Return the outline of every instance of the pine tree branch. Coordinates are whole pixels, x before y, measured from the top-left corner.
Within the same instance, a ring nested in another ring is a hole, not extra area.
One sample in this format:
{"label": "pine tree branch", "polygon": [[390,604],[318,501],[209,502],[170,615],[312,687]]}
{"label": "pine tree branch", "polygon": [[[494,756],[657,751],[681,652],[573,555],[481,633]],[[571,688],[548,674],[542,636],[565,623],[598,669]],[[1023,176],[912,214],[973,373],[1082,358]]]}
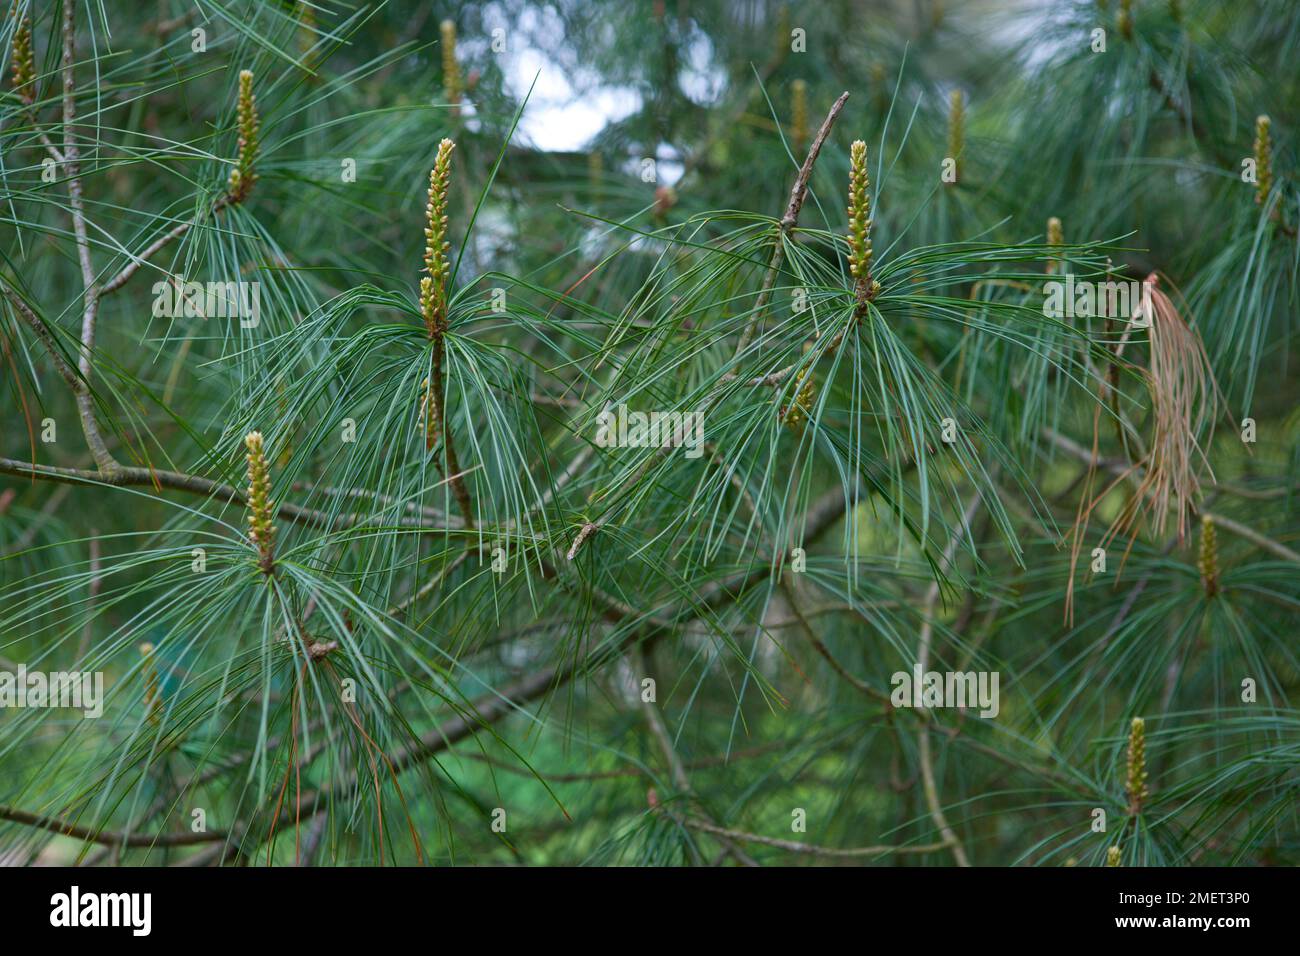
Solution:
{"label": "pine tree branch", "polygon": [[[769,303],[776,277],[784,260],[784,241],[796,225],[806,197],[808,183],[823,145],[850,94],[845,90],[832,106],[811,144],[807,155],[794,182],[785,212],[779,223],[775,245],[755,304],[754,313],[742,334],[733,358],[734,362],[739,360],[748,347]],[[637,487],[647,474],[674,449],[670,444],[659,447],[629,479],[620,486],[620,493],[624,494]],[[721,376],[712,390],[705,397],[697,414],[706,415],[724,398],[730,385],[740,376],[733,370]],[[778,386],[798,366],[792,365],[777,372],[755,378],[746,383],[751,386]],[[825,351],[839,347],[846,333],[842,331],[833,338]]]}
{"label": "pine tree branch", "polygon": [[99,831],[81,825],[69,824],[50,816],[36,814],[0,803],[0,819],[50,831],[57,834],[107,846],[141,848],[195,845],[227,840],[227,833],[218,830],[199,832],[186,831],[178,833],[151,834],[124,833],[116,831]]}
{"label": "pine tree branch", "polygon": [[[815,633],[807,619],[810,615],[799,610],[786,584],[782,583],[781,588],[787,592],[787,599],[795,616],[787,620],[768,624],[770,628],[798,625],[804,631],[809,642],[839,676],[865,696],[892,706],[889,695],[873,687],[867,682],[853,676],[832,653],[827,645]],[[994,748],[966,736],[961,738],[963,745],[1000,762],[1011,768],[1042,777],[1072,792],[1077,791],[1077,781],[1073,781],[1060,772],[1050,768],[1026,765]],[[903,712],[951,737],[957,738],[957,731],[939,726],[931,712],[923,708],[906,708]],[[858,611],[854,605],[848,604],[842,609],[850,611]]]}
{"label": "pine tree branch", "polygon": [[[959,866],[966,867],[970,864],[961,842],[947,821],[939,799],[930,746],[930,725],[922,727],[918,733],[919,759],[925,796],[931,817],[944,839],[945,844],[951,847],[955,859]],[[934,619],[941,590],[939,581],[935,580],[930,586],[925,599],[917,655],[917,667],[923,674],[928,666]],[[965,509],[959,525],[953,532],[939,563],[939,574],[945,573],[954,561],[961,541],[969,529],[970,523],[982,500],[982,493],[977,491]]]}
{"label": "pine tree branch", "polygon": [[81,352],[79,366],[83,386],[74,392],[84,433],[93,458],[102,473],[109,475],[121,468],[107,448],[100,433],[94,402],[89,386],[93,369],[92,361],[99,304],[95,270],[91,260],[84,207],[79,148],[76,141],[75,24],[74,20],[75,2],[66,0],[63,6],[62,99],[64,147],[63,154],[68,183],[70,210],[83,282],[83,314],[81,334]]}
{"label": "pine tree branch", "polygon": [[1216,511],[1201,510],[1201,514],[1210,519],[1215,526],[1234,534],[1279,557],[1290,562],[1300,564],[1300,554],[1256,530]]}
{"label": "pine tree branch", "polygon": [[57,166],[62,166],[65,161],[63,154],[45,132],[39,131],[37,135],[39,140],[49,153],[54,160]]}
{"label": "pine tree branch", "polygon": [[889,695],[873,687],[867,682],[851,674],[832,653],[823,640],[818,636],[798,606],[796,596],[790,586],[783,581],[779,586],[779,591],[809,643],[813,648],[830,666],[838,676],[861,693],[874,700],[888,702]]}
{"label": "pine tree branch", "polygon": [[[61,483],[116,487],[149,487],[156,490],[169,489],[203,496],[219,502],[246,505],[248,500],[247,492],[243,489],[191,474],[148,468],[120,466],[110,473],[53,466],[31,464],[6,458],[0,458],[0,473]],[[355,512],[336,515],[282,501],[277,506],[277,514],[287,520],[304,526],[328,529],[342,529],[364,525],[371,520],[371,516]],[[428,519],[412,517],[397,520],[398,527],[427,529],[436,532],[452,532],[460,529],[447,527]]]}
{"label": "pine tree branch", "polygon": [[[585,657],[550,666],[515,681],[472,702],[467,711],[445,721],[402,748],[386,762],[395,776],[434,757],[522,708],[524,704],[557,690],[587,671],[594,657],[620,653],[650,634],[642,624],[632,629],[613,646],[604,646],[592,651]],[[291,817],[287,813],[277,820],[276,830],[291,827],[299,820],[315,816],[355,791],[360,779],[355,774],[333,787],[302,795],[300,815]],[[843,515],[848,503],[838,487],[811,506],[800,523],[806,530],[806,540],[815,540]],[[709,607],[729,602],[735,597],[724,583],[713,588],[701,602]],[[630,623],[640,617],[640,613],[628,607],[624,613],[608,606],[602,614],[613,623]],[[769,574],[765,566],[740,577],[740,592]]]}
{"label": "pine tree branch", "polygon": [[157,239],[136,256],[112,278],[100,288],[99,295],[101,299],[125,285],[130,279],[152,256],[174,240],[183,235],[194,225],[194,221],[185,221],[178,224]]}
{"label": "pine tree branch", "polygon": [[[532,779],[541,778],[552,783],[569,783],[616,779],[639,779],[650,775],[651,771],[643,766],[631,766],[608,770],[573,773],[549,773],[518,765],[480,753],[475,753],[467,751],[456,755],[458,759],[465,759],[483,763],[507,773]],[[682,762],[687,770],[715,768],[775,753],[788,745],[786,741],[774,741],[762,745]]]}
{"label": "pine tree branch", "polygon": [[[1203,125],[1177,97],[1169,89],[1156,70],[1152,68],[1149,75],[1150,87],[1160,95],[1165,103],[1179,118],[1189,130],[1197,144],[1206,148],[1221,165],[1228,168],[1234,166],[1236,158],[1228,155],[1221,146],[1209,137]],[[1282,218],[1280,208],[1273,206],[1268,218],[1274,222],[1282,233],[1292,239],[1300,238],[1300,230],[1287,224]]]}
{"label": "pine tree branch", "polygon": [[[748,346],[768,304],[777,274],[784,259],[784,239],[796,225],[806,195],[807,185],[820,150],[849,95],[845,90],[833,105],[811,146],[793,186],[789,202],[779,226],[777,241],[755,305],[754,315],[742,334],[732,362],[738,362]],[[667,444],[656,449],[620,489],[622,495],[637,487],[650,471],[673,451],[673,445]],[[705,396],[697,413],[704,417],[724,398],[731,384],[740,377],[735,370],[722,374],[712,389]],[[775,372],[753,378],[744,383],[748,387],[778,386],[799,367],[797,362]],[[837,349],[847,334],[847,327],[830,338],[825,348],[819,350],[818,355]]]}
{"label": "pine tree branch", "polygon": [[692,828],[731,840],[759,844],[799,854],[829,857],[849,858],[898,854],[916,854],[936,852],[946,849],[949,843],[943,842],[911,846],[903,845],[882,845],[851,848],[831,848],[789,840],[768,837],[736,830],[728,829],[700,820],[688,818],[684,823]]}
{"label": "pine tree branch", "polygon": [[806,195],[813,168],[824,143],[850,94],[845,90],[834,103],[814,138],[793,185],[785,212],[780,221],[771,258],[756,301],[753,315],[742,334],[735,353],[735,359],[739,359],[749,346],[770,300],[776,278],[784,261],[784,244],[789,234],[796,226]]}
{"label": "pine tree branch", "polygon": [[84,389],[84,383],[78,376],[77,372],[70,366],[57,346],[49,330],[44,323],[18,294],[6,282],[1,288],[17,313],[34,332],[50,356],[59,374],[66,382],[75,395]]}
{"label": "pine tree branch", "polygon": [[[640,706],[652,736],[659,748],[668,766],[671,780],[676,791],[692,803],[704,816],[710,816],[693,787],[657,704],[641,699]],[[735,858],[742,866],[755,866],[759,865],[730,839],[724,836],[720,838],[726,854]],[[644,649],[636,646],[631,654],[642,674],[648,671]],[[681,824],[688,822],[666,805],[663,809]]]}
{"label": "pine tree branch", "polygon": [[[3,291],[19,315],[34,332],[50,356],[57,370],[72,392],[78,408],[79,418],[88,446],[100,469],[92,474],[99,478],[108,478],[116,475],[120,468],[107,450],[100,433],[92,396],[84,371],[88,366],[83,357],[80,374],[72,369],[57,346],[49,330],[35,313],[9,285],[3,284]],[[106,470],[105,463],[111,463]]]}

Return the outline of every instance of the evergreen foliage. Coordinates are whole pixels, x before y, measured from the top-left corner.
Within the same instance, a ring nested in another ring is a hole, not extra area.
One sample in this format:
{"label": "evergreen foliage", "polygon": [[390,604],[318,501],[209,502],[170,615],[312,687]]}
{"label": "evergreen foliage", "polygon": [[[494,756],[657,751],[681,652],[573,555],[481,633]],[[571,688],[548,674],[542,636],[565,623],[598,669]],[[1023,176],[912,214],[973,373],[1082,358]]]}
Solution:
{"label": "evergreen foliage", "polygon": [[[1219,865],[1300,864],[1300,504],[1296,356],[1300,6],[1287,0],[988,3],[734,3],[712,0],[463,4],[368,0],[165,0],[145,5],[16,0],[0,34],[0,855],[9,860],[116,864],[546,864]],[[103,715],[5,702],[5,673],[102,673]],[[580,150],[543,150],[529,124],[561,77],[609,120]],[[993,708],[926,697],[928,672],[996,677]],[[653,411],[672,441],[637,441]]]}

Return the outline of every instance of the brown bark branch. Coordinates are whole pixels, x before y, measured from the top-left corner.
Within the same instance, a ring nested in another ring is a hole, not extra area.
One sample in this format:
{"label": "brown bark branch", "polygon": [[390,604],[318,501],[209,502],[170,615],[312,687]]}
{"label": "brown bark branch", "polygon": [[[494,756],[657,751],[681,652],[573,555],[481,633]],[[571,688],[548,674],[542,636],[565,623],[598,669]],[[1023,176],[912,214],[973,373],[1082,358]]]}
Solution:
{"label": "brown bark branch", "polygon": [[88,447],[100,471],[108,475],[121,468],[107,448],[101,435],[95,409],[94,398],[89,387],[93,368],[92,363],[99,301],[95,270],[91,260],[83,197],[79,148],[76,141],[75,29],[74,15],[75,3],[65,0],[63,21],[62,80],[63,153],[74,233],[83,283],[83,310],[80,359],[81,387],[75,390],[76,401]]}
{"label": "brown bark branch", "polygon": [[[0,457],[0,473],[70,484],[103,485],[114,487],[151,487],[157,490],[168,489],[200,495],[225,503],[246,504],[248,499],[245,490],[195,475],[178,472],[146,468],[118,466],[112,473],[43,465],[36,465]],[[277,515],[303,526],[338,529],[363,524],[370,516],[354,512],[335,515],[281,501],[277,507]],[[459,530],[440,526],[422,518],[402,518],[397,526],[426,529],[439,532]]]}
{"label": "brown bark branch", "polygon": [[[700,800],[692,785],[684,765],[676,750],[670,733],[656,703],[640,700],[640,706],[652,736],[656,742],[668,766],[673,787],[694,805],[701,814],[710,816]],[[750,857],[731,839],[723,836],[719,838],[723,845],[725,854],[733,857],[743,866],[758,866],[757,862]],[[632,656],[643,675],[647,670],[644,649],[636,648]],[[665,806],[664,811],[681,824],[689,824],[688,820]],[[714,833],[718,836],[718,829],[710,818],[710,825],[715,825]]]}
{"label": "brown bark branch", "polygon": [[2,290],[18,314],[34,332],[50,356],[59,374],[76,395],[84,386],[76,371],[70,366],[57,346],[50,331],[30,307],[20,298],[15,290],[5,283]]}
{"label": "brown bark branch", "polygon": [[707,833],[733,840],[764,845],[799,854],[846,858],[895,854],[914,854],[936,852],[944,849],[949,845],[945,842],[911,846],[901,845],[882,845],[851,848],[834,848],[763,836],[736,830],[726,829],[700,820],[688,819],[686,825]]}
{"label": "brown bark branch", "polygon": [[228,835],[224,831],[184,832],[168,834],[141,834],[110,831],[98,831],[81,825],[69,824],[54,817],[33,813],[5,805],[0,805],[0,818],[9,821],[106,846],[124,847],[183,846],[225,841]]}
{"label": "brown bark branch", "polygon": [[99,290],[99,297],[102,298],[120,288],[156,253],[169,243],[182,235],[194,225],[193,221],[185,221],[178,224],[147,247],[111,279],[106,282]]}
{"label": "brown bark branch", "polygon": [[[919,760],[925,797],[933,821],[943,837],[945,845],[950,846],[958,866],[969,867],[969,860],[959,839],[947,820],[940,802],[931,753],[930,738],[931,727],[928,721],[918,732]],[[934,619],[940,594],[940,585],[937,580],[932,582],[927,592],[918,646],[917,666],[923,673],[928,665]],[[945,573],[955,560],[957,550],[982,499],[981,493],[975,492],[939,561],[939,574]]]}
{"label": "brown bark branch", "polygon": [[784,241],[796,225],[806,196],[808,183],[820,151],[845,103],[850,94],[845,90],[834,103],[814,138],[793,185],[787,206],[779,225],[774,248],[756,303],[753,316],[743,332],[735,353],[737,359],[743,354],[749,345],[770,299],[777,275],[784,261]]}

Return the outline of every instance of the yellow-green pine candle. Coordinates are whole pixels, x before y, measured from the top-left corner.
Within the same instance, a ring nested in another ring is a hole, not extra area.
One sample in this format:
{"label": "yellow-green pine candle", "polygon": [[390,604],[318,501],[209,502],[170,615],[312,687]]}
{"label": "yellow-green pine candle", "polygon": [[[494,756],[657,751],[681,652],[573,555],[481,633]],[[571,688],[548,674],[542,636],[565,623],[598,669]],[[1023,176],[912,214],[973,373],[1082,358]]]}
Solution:
{"label": "yellow-green pine candle", "polygon": [[855,316],[860,319],[865,313],[867,304],[879,289],[879,284],[871,278],[872,249],[870,239],[871,228],[869,186],[866,162],[866,143],[858,139],[851,144],[848,217],[848,236],[850,273],[853,277],[856,303]]}
{"label": "yellow-green pine candle", "polygon": [[434,166],[431,170],[426,215],[424,267],[427,275],[420,283],[420,305],[430,336],[438,335],[446,330],[446,287],[450,269],[447,254],[451,244],[446,240],[448,224],[447,204],[450,176],[451,154],[454,148],[453,140],[445,138],[440,142]]}
{"label": "yellow-green pine candle", "polygon": [[1121,33],[1125,39],[1131,39],[1133,34],[1132,5],[1131,0],[1121,0],[1118,21],[1118,25]]}
{"label": "yellow-green pine candle", "polygon": [[249,538],[259,551],[261,569],[268,575],[274,571],[274,552],[276,528],[273,522],[274,505],[270,497],[269,469],[262,435],[258,430],[246,434],[245,441],[249,483],[248,503]]}
{"label": "yellow-green pine candle", "polygon": [[32,44],[31,19],[23,16],[18,22],[15,28],[12,41],[11,70],[14,91],[23,103],[29,105],[35,100],[35,71]]}
{"label": "yellow-green pine candle", "polygon": [[1207,598],[1212,598],[1219,592],[1219,572],[1217,558],[1217,543],[1215,527],[1213,521],[1208,515],[1203,515],[1199,555],[1199,567],[1203,588]]}
{"label": "yellow-green pine candle", "polygon": [[1271,153],[1271,119],[1266,115],[1260,115],[1256,121],[1256,136],[1254,144],[1254,152],[1257,185],[1256,194],[1256,203],[1262,205],[1266,202],[1272,184]]}
{"label": "yellow-green pine candle", "polygon": [[795,79],[792,85],[792,143],[796,156],[802,155],[808,142],[807,91],[807,83],[801,79]]}
{"label": "yellow-green pine candle", "polygon": [[432,450],[439,428],[437,413],[437,408],[433,401],[429,378],[427,377],[422,381],[419,419],[426,438],[426,450]]}
{"label": "yellow-green pine candle", "polygon": [[782,409],[782,421],[790,428],[797,431],[802,429],[811,413],[816,394],[814,383],[810,374],[798,387],[791,404]]}
{"label": "yellow-green pine candle", "polygon": [[462,88],[459,64],[456,55],[456,27],[452,20],[443,20],[440,25],[442,52],[444,95],[446,102],[454,107],[458,108],[461,98]]}
{"label": "yellow-green pine candle", "polygon": [[[1056,217],[1050,217],[1047,222],[1047,244],[1050,246],[1059,246],[1063,244],[1063,232],[1062,223],[1060,219]],[[1056,259],[1050,259],[1046,266],[1047,273],[1054,273],[1057,269],[1058,263]]]}
{"label": "yellow-green pine candle", "polygon": [[159,722],[163,705],[160,692],[160,681],[158,669],[154,656],[154,645],[150,642],[144,642],[139,645],[139,650],[145,661],[145,690],[144,699],[148,718],[151,723],[155,725]]}
{"label": "yellow-green pine candle", "polygon": [[260,121],[257,113],[255,96],[252,91],[253,75],[250,70],[242,70],[239,75],[239,90],[237,106],[237,123],[239,134],[236,164],[229,177],[228,198],[231,203],[239,203],[245,200],[257,179],[255,164],[260,145]]}
{"label": "yellow-green pine candle", "polygon": [[1145,755],[1145,724],[1142,718],[1136,717],[1131,720],[1128,750],[1126,792],[1128,797],[1130,814],[1139,813],[1148,794],[1146,782],[1147,778]]}
{"label": "yellow-green pine candle", "polygon": [[964,93],[959,89],[954,89],[950,96],[950,106],[948,136],[948,156],[954,161],[954,183],[960,181],[961,157],[964,147],[964,129],[965,125],[964,104]]}

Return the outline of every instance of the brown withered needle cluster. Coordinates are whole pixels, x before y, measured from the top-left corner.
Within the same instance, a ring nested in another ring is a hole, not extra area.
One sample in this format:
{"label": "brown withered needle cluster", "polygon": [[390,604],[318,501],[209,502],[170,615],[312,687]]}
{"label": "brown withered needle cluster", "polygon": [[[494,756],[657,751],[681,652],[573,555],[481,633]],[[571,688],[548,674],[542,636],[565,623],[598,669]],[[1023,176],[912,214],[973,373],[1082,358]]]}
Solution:
{"label": "brown withered needle cluster", "polygon": [[1145,280],[1152,305],[1149,365],[1146,376],[1154,413],[1154,429],[1139,501],[1149,495],[1154,529],[1162,534],[1170,508],[1176,510],[1178,535],[1181,540],[1187,531],[1187,519],[1200,488],[1200,471],[1209,466],[1198,439],[1217,414],[1220,393],[1201,337],[1185,322],[1168,296],[1160,289],[1154,275]]}

